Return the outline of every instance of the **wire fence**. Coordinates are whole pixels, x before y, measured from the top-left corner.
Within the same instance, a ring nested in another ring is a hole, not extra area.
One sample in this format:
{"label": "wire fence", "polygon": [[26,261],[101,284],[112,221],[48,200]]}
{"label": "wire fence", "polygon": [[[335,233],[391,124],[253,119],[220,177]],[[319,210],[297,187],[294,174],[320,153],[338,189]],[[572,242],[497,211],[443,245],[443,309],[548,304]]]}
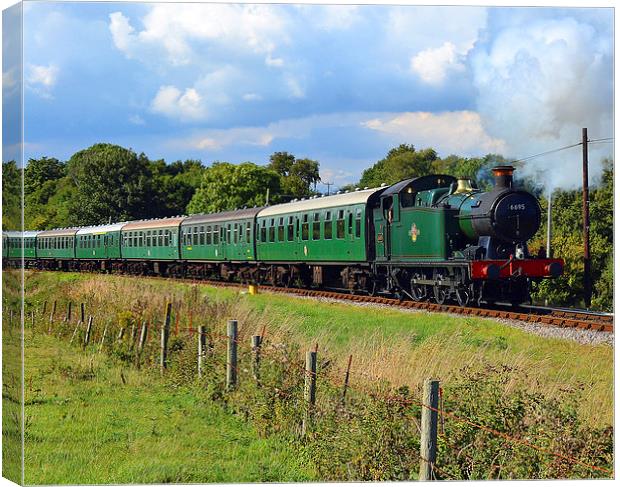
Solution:
{"label": "wire fence", "polygon": [[[252,341],[241,339],[234,326],[234,333],[220,333],[212,326],[194,327],[194,313],[188,313],[185,326],[181,326],[180,306],[167,305],[164,319],[155,319],[152,313],[145,313],[123,325],[108,317],[86,317],[83,311],[72,322],[69,304],[64,318],[59,320],[56,301],[47,320],[47,301],[37,319],[36,310],[31,311],[30,320],[25,315],[24,323],[31,326],[33,336],[41,326],[47,334],[68,338],[73,342],[98,354],[103,351],[129,354],[133,364],[138,367],[158,364],[163,370],[170,366],[171,355],[178,353],[170,343],[170,338],[198,344],[195,350],[196,374],[210,361],[210,366],[227,370],[227,390],[235,388],[240,380],[254,381],[265,387],[260,378],[260,366],[266,362],[278,364],[289,377],[303,379],[303,397],[298,396],[302,384],[293,381],[290,388],[280,387],[277,391],[278,397],[294,400],[305,409],[303,429],[312,422],[314,417],[326,413],[316,404],[317,388],[328,386],[341,392],[336,407],[346,408],[345,396],[369,397],[393,405],[399,405],[420,432],[417,416],[423,408],[436,413],[435,436],[440,438],[442,448],[455,451],[459,458],[467,458],[473,466],[476,459],[464,452],[463,445],[455,444],[445,432],[447,419],[484,432],[496,438],[590,470],[613,476],[613,470],[540,445],[545,438],[522,438],[445,409],[445,392],[440,387],[438,404],[434,406],[425,401],[377,389],[376,384],[384,382],[383,378],[355,369],[355,357],[349,355],[346,368],[339,367],[327,356],[323,362],[316,362],[319,347],[317,342],[309,348],[315,359],[314,369],[288,354],[285,343],[270,342],[265,324]],[[433,462],[416,453],[420,460],[430,465],[433,478],[448,480],[456,477],[448,471],[451,466],[441,464],[441,458]],[[491,462],[490,471],[501,471],[502,466]],[[12,310],[9,316],[11,326],[17,321]],[[416,406],[417,410],[405,408]],[[225,361],[220,355],[226,354]],[[232,387],[229,383],[234,376]],[[335,409],[332,403],[328,408]],[[314,392],[307,390],[314,387]],[[247,330],[242,328],[245,336]]]}

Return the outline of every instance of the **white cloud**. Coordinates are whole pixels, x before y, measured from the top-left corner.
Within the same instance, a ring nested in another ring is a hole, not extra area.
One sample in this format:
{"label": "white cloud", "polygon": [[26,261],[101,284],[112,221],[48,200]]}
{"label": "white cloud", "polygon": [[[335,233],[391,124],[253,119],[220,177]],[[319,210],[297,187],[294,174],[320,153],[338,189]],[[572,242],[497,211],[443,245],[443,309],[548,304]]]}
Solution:
{"label": "white cloud", "polygon": [[188,88],[183,92],[174,86],[162,86],[150,105],[153,112],[161,114],[184,121],[198,120],[206,118],[207,114],[203,99],[194,88]]}
{"label": "white cloud", "polygon": [[34,93],[40,97],[46,99],[53,99],[52,89],[56,84],[59,72],[59,68],[52,64],[46,66],[44,65],[27,64],[26,67],[25,79],[27,87]]}
{"label": "white cloud", "polygon": [[[327,187],[325,183],[330,183],[330,191],[334,192],[338,186],[342,186],[350,182],[356,175],[351,172],[342,169],[326,167],[324,169],[323,166],[320,170],[320,174],[322,183],[321,185]],[[365,163],[367,161],[362,161]]]}
{"label": "white cloud", "polygon": [[431,48],[423,50],[411,58],[410,65],[411,70],[427,83],[434,85],[442,84],[450,71],[463,71],[465,67],[456,51],[456,46],[450,42],[445,42],[440,48]]}
{"label": "white cloud", "polygon": [[287,22],[283,9],[268,5],[202,4],[159,4],[153,6],[141,21],[145,28],[137,33],[128,20],[121,12],[111,13],[109,27],[115,46],[129,57],[136,57],[148,62],[153,49],[162,50],[171,64],[176,65],[189,64],[195,57],[193,41],[219,43],[224,48],[264,55],[273,53],[279,43],[284,43],[289,40],[286,30]]}
{"label": "white cloud", "polygon": [[244,93],[242,97],[244,101],[258,101],[262,100],[262,96],[256,93]]}
{"label": "white cloud", "polygon": [[134,114],[129,117],[129,122],[135,125],[145,125],[145,120],[139,115],[138,114]]}
{"label": "white cloud", "polygon": [[266,147],[272,144],[277,139],[305,139],[317,128],[327,129],[325,128],[359,127],[362,120],[367,120],[371,115],[364,113],[336,113],[324,115],[314,115],[309,117],[280,120],[263,126],[245,127],[235,127],[227,129],[217,129],[205,130],[188,137],[170,140],[168,146],[180,150],[192,149],[209,150],[219,150],[231,145],[240,146],[245,145]]}
{"label": "white cloud", "polygon": [[275,67],[282,67],[284,64],[284,60],[281,58],[275,58],[271,57],[271,53],[270,55],[269,53],[265,60],[265,64],[268,66]]}
{"label": "white cloud", "polygon": [[[581,137],[581,127],[587,127],[592,138],[612,136],[613,132],[613,46],[609,36],[598,29],[595,24],[569,17],[555,19],[521,18],[513,20],[485,44],[480,44],[471,54],[474,87],[478,90],[477,107],[488,133],[505,140],[511,156],[522,157],[578,142]],[[576,187],[581,182],[578,149],[530,160],[525,166],[526,172],[551,186]],[[611,153],[611,148],[599,146],[590,157],[592,177],[600,174],[600,158]],[[575,170],[566,170],[568,164]]]}
{"label": "white cloud", "polygon": [[109,29],[112,35],[113,41],[116,48],[124,52],[130,56],[132,44],[136,42],[135,29],[130,25],[129,20],[120,12],[115,12],[109,15],[110,20]]}
{"label": "white cloud", "polygon": [[194,147],[203,150],[219,150],[223,147],[220,142],[212,138],[208,137],[204,137],[199,139],[194,142]]}
{"label": "white cloud", "polygon": [[363,126],[372,130],[382,132],[395,141],[405,141],[417,147],[432,147],[443,155],[455,153],[460,155],[479,156],[487,153],[496,152],[502,153],[505,149],[505,144],[503,140],[491,137],[485,131],[479,114],[471,111],[455,111],[438,113],[422,112],[409,112],[394,114],[388,114],[362,122]]}
{"label": "white cloud", "polygon": [[355,23],[362,19],[358,5],[298,5],[299,9],[306,12],[313,24],[320,29],[329,31],[350,29]]}
{"label": "white cloud", "polygon": [[300,99],[305,97],[305,91],[299,79],[292,75],[290,74],[285,76],[285,83],[288,89],[288,92],[291,98]]}
{"label": "white cloud", "polygon": [[55,85],[59,71],[58,67],[54,65],[50,65],[49,66],[28,64],[27,68],[26,81],[31,85],[39,85],[46,88],[50,88]]}

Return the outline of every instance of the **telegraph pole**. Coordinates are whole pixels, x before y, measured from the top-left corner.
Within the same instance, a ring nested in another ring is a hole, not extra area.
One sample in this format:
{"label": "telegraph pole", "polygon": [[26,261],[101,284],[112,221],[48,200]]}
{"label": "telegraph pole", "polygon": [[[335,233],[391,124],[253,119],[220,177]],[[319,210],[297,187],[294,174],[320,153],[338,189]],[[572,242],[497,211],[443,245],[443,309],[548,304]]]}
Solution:
{"label": "telegraph pole", "polygon": [[323,183],[327,186],[327,196],[331,195],[330,194],[330,188],[334,183],[327,182]]}
{"label": "telegraph pole", "polygon": [[549,189],[548,197],[547,220],[547,235],[546,256],[548,259],[552,258],[551,254],[552,222],[552,191],[553,190]]}
{"label": "telegraph pole", "polygon": [[589,235],[590,224],[589,205],[588,161],[588,141],[587,128],[582,128],[582,152],[583,174],[583,227],[584,249],[584,299],[585,307],[589,308],[591,304],[592,291],[591,274],[590,240]]}

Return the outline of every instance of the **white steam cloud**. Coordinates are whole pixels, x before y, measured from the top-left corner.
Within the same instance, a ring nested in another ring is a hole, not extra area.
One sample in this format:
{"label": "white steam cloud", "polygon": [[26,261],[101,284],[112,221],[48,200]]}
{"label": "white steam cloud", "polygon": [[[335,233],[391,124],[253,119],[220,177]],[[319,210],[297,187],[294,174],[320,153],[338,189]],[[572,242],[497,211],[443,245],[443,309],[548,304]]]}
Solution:
{"label": "white steam cloud", "polygon": [[[566,17],[561,19],[544,19],[524,24],[518,21],[493,35],[489,44],[478,44],[471,53],[470,60],[474,85],[478,89],[477,107],[487,133],[506,142],[506,156],[520,158],[578,142],[581,138],[581,127],[587,127],[591,139],[613,136],[613,49],[611,32],[598,26],[595,19],[584,20]],[[576,188],[581,182],[581,151],[579,147],[526,161],[524,174],[534,176],[548,188]],[[591,180],[601,173],[601,158],[613,155],[612,144],[599,144],[591,145],[590,158]]]}

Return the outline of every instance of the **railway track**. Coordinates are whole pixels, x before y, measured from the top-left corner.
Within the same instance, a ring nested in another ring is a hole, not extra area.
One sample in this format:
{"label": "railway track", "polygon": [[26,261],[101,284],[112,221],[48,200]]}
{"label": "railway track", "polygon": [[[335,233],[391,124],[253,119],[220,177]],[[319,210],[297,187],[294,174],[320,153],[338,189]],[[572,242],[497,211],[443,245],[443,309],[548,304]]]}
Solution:
{"label": "railway track", "polygon": [[[277,287],[261,284],[260,289],[271,293],[290,294],[311,297],[318,297],[346,301],[380,304],[400,308],[425,310],[432,312],[441,312],[472,316],[514,320],[550,326],[569,328],[576,328],[601,332],[614,332],[613,315],[583,310],[572,310],[530,306],[515,307],[498,305],[491,308],[462,307],[457,305],[439,304],[428,302],[404,301],[388,297],[361,295],[335,291]],[[246,287],[246,284],[226,282],[211,280],[199,280],[185,279],[194,283],[202,283],[220,287]]]}
{"label": "railway track", "polygon": [[[354,294],[344,291],[307,289],[288,287],[280,287],[262,284],[259,289],[272,293],[289,294],[310,297],[328,298],[345,302],[374,303],[399,308],[425,310],[431,312],[440,312],[471,316],[513,320],[563,328],[575,328],[600,332],[614,333],[613,314],[608,314],[583,310],[529,306],[522,306],[515,308],[509,305],[497,305],[486,308],[462,307],[455,304],[438,304],[429,302],[407,301],[389,297]],[[196,284],[205,284],[217,287],[247,288],[248,284],[205,279],[174,278],[155,276],[142,276],[148,279],[167,280],[171,279]]]}

